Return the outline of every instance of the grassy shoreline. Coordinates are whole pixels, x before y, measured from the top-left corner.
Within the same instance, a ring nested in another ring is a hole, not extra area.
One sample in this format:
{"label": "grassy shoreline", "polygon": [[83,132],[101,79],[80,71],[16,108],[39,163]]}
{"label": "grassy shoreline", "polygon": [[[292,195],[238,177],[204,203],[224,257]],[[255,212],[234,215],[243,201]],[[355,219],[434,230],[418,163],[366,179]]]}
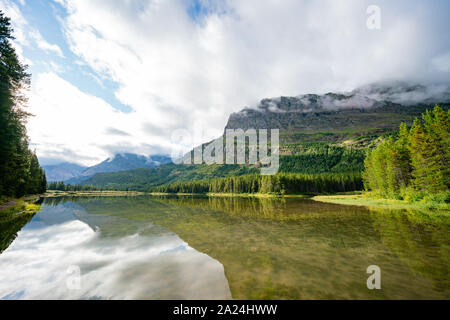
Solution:
{"label": "grassy shoreline", "polygon": [[321,202],[333,203],[337,204],[350,205],[372,207],[380,208],[403,209],[432,209],[450,211],[450,204],[440,203],[416,202],[413,203],[402,200],[398,200],[378,198],[373,198],[369,197],[365,194],[347,194],[345,195],[320,195],[312,197],[313,200]]}
{"label": "grassy shoreline", "polygon": [[14,199],[10,199],[0,205],[0,219],[14,218],[13,217],[25,214],[34,214],[40,210],[41,206],[39,202],[41,195],[31,195],[20,198]]}

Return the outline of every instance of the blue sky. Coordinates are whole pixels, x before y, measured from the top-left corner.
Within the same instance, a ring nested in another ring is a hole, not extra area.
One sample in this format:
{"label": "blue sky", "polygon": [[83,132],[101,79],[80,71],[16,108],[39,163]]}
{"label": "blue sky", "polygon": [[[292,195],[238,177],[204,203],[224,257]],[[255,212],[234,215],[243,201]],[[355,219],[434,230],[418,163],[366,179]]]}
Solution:
{"label": "blue sky", "polygon": [[367,7],[374,2],[366,0],[332,1],[286,0],[282,6],[272,0],[188,0],[0,0],[0,9],[10,16],[16,33],[15,45],[20,56],[29,65],[32,81],[29,97],[29,109],[35,116],[30,119],[27,126],[32,145],[43,163],[67,161],[90,165],[122,151],[143,154],[181,152],[221,134],[230,114],[248,106],[255,106],[262,98],[309,93],[351,90],[358,86],[377,81],[396,80],[424,83],[448,83],[450,78],[450,37],[446,34],[450,27],[450,1],[382,0],[376,2],[381,11],[381,28],[373,31],[367,28]]}
{"label": "blue sky", "polygon": [[[90,66],[82,62],[70,49],[61,27],[61,20],[67,17],[67,11],[61,4],[53,1],[38,0],[32,1],[25,1],[26,5],[21,5],[21,1],[14,0],[13,2],[20,7],[23,16],[32,27],[40,31],[42,35],[49,43],[58,45],[62,50],[64,58],[53,52],[44,51],[38,48],[28,46],[24,48],[23,55],[33,62],[29,69],[32,74],[38,74],[44,72],[55,71],[55,65],[60,67],[57,73],[86,93],[92,94],[103,99],[116,109],[126,113],[132,110],[128,105],[122,103],[116,98],[114,94],[117,89],[119,84],[106,77],[99,76]],[[207,16],[211,11],[211,9],[202,5],[202,1],[198,0],[194,0],[186,6],[188,15],[195,21],[201,21],[202,17]],[[51,61],[55,64],[51,65]]]}
{"label": "blue sky", "polygon": [[63,58],[54,52],[45,51],[36,47],[26,46],[23,51],[24,56],[33,62],[29,69],[32,75],[57,70],[60,75],[83,91],[98,96],[106,101],[118,110],[125,112],[130,112],[131,108],[117,100],[114,93],[119,85],[107,78],[99,77],[93,69],[88,65],[83,63],[70,49],[63,32],[60,21],[67,16],[66,9],[58,3],[51,1],[38,0],[34,1],[27,1],[25,6],[21,6],[19,1],[14,1],[19,7],[24,17],[32,28],[36,28],[49,43],[58,45],[61,49],[64,56]]}

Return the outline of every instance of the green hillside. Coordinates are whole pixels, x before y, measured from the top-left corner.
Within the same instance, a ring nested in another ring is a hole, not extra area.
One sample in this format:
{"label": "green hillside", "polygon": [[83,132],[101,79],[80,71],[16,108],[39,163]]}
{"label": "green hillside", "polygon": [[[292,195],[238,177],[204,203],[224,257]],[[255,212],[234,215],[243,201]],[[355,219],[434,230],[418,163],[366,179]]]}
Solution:
{"label": "green hillside", "polygon": [[102,187],[123,190],[129,190],[148,191],[153,187],[169,183],[196,180],[207,179],[219,177],[236,176],[260,172],[256,168],[247,166],[231,165],[186,165],[166,164],[155,168],[147,168],[109,173],[98,173],[89,179],[82,182],[82,185],[91,185],[97,187]]}
{"label": "green hillside", "polygon": [[[99,173],[88,179],[82,182],[82,185],[90,185],[98,187],[127,190],[149,191],[155,186],[178,182],[192,181],[251,174],[259,174],[260,170],[254,166],[242,165],[186,165],[166,164],[155,168],[149,168],[139,169],[109,173]],[[289,173],[315,174],[322,173],[336,173],[359,172],[363,169],[363,162],[365,155],[365,150],[361,149],[355,149],[339,146],[333,146],[322,143],[308,143],[295,146],[295,154],[291,155],[282,155],[280,158],[280,172]],[[294,147],[292,144],[290,148]]]}

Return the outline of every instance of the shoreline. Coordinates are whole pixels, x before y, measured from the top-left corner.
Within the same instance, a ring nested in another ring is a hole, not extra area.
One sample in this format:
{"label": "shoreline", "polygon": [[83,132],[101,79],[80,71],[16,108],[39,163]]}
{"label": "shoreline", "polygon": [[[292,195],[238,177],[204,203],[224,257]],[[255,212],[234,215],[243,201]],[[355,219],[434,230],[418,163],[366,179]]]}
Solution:
{"label": "shoreline", "polygon": [[299,194],[273,194],[251,193],[173,193],[151,192],[127,191],[65,191],[51,190],[46,192],[43,196],[44,198],[48,198],[70,196],[80,197],[83,196],[141,196],[145,195],[156,196],[192,196],[215,197],[237,197],[248,198],[252,197],[259,198],[310,198],[315,195]]}
{"label": "shoreline", "polygon": [[26,214],[34,214],[40,210],[41,206],[41,201],[43,198],[43,194],[38,194],[36,195],[30,195],[19,198],[13,198],[6,202],[0,205],[0,219],[12,218]]}
{"label": "shoreline", "polygon": [[69,196],[77,197],[88,196],[134,196],[145,195],[149,193],[147,193],[135,191],[65,191],[53,190],[49,190],[42,196],[45,198],[49,198]]}
{"label": "shoreline", "polygon": [[126,191],[60,191],[52,190],[47,192],[42,196],[46,198],[72,196],[73,197],[96,196],[103,197],[126,196],[188,196],[211,197],[225,197],[248,198],[289,198],[308,199],[319,202],[347,205],[362,206],[375,208],[394,209],[426,209],[433,210],[450,211],[450,205],[443,203],[429,203],[417,202],[413,203],[402,200],[398,200],[379,198],[374,198],[368,197],[366,193],[359,191],[327,195],[295,194],[273,194],[251,193],[172,193],[150,192]]}
{"label": "shoreline", "polygon": [[283,194],[285,195],[277,194],[273,194],[251,193],[168,193],[152,192],[147,195],[158,196],[192,196],[215,197],[230,197],[253,198],[310,198],[314,195],[298,194]]}
{"label": "shoreline", "polygon": [[413,203],[402,200],[387,199],[381,198],[371,198],[364,194],[349,194],[345,195],[317,195],[311,198],[312,200],[320,202],[347,205],[362,206],[375,208],[392,209],[425,209],[429,210],[450,211],[450,205],[443,203],[438,203],[416,202]]}

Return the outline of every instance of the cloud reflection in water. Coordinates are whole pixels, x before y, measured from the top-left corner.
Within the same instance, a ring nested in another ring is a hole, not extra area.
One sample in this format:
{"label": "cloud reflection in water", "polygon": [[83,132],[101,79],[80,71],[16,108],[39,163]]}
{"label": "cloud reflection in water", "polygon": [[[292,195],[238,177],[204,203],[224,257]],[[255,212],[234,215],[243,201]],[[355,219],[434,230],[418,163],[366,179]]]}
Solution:
{"label": "cloud reflection in water", "polygon": [[[119,237],[106,237],[101,234],[101,228],[92,227],[76,218],[80,214],[79,207],[70,202],[53,207],[47,205],[33,219],[29,224],[20,231],[16,240],[0,257],[0,299],[230,299],[231,295],[222,264],[210,257],[195,250],[173,233],[169,231],[153,233],[149,235],[137,233]],[[69,289],[67,282],[75,275],[68,273],[71,266],[78,266],[81,273],[81,289]],[[121,220],[114,223],[126,223],[126,220]],[[86,212],[80,213],[86,217]]]}

